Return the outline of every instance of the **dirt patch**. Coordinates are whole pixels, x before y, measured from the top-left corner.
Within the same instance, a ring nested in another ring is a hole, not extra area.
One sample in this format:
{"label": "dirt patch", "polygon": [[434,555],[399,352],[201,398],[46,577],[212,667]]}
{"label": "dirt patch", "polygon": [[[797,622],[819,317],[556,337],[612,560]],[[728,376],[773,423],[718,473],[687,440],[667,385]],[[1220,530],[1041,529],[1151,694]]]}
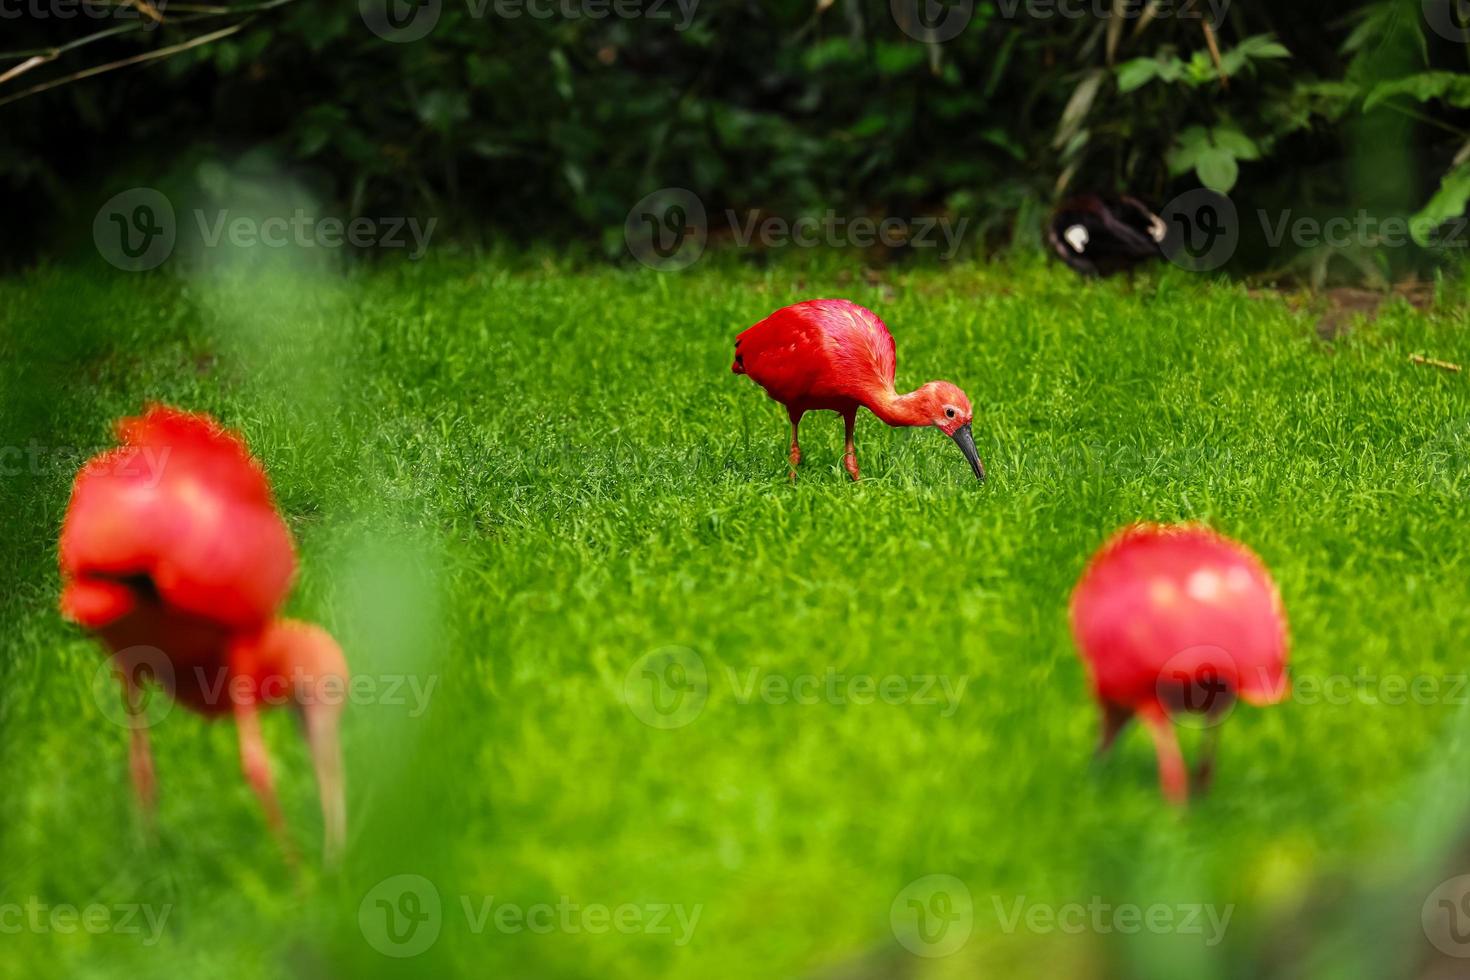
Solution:
{"label": "dirt patch", "polygon": [[1326,341],[1335,340],[1349,330],[1358,317],[1370,322],[1375,319],[1384,303],[1396,298],[1403,300],[1416,309],[1423,310],[1432,306],[1435,294],[1435,284],[1416,280],[1408,280],[1397,284],[1388,290],[1373,290],[1356,287],[1336,287],[1316,292],[1285,292],[1274,289],[1250,289],[1251,298],[1280,297],[1294,311],[1308,311],[1317,315],[1317,336]]}

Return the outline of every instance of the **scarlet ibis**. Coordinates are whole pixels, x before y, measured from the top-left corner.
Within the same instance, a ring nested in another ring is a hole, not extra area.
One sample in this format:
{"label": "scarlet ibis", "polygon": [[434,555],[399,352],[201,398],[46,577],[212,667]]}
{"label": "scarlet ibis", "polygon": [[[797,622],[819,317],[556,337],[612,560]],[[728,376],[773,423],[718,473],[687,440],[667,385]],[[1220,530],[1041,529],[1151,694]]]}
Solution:
{"label": "scarlet ibis", "polygon": [[1188,800],[1188,781],[1172,720],[1193,721],[1209,726],[1203,758],[1194,776],[1202,789],[1210,777],[1219,723],[1238,697],[1256,705],[1275,703],[1286,696],[1287,622],[1278,591],[1262,561],[1246,547],[1198,524],[1164,526],[1140,523],[1120,531],[1093,556],[1077,584],[1071,600],[1072,629],[1104,718],[1098,754],[1106,753],[1121,728],[1136,713],[1154,738],[1163,792],[1174,803]]}
{"label": "scarlet ibis", "polygon": [[324,822],[324,846],[329,862],[338,854],[345,834],[345,802],[337,723],[346,691],[347,663],[334,639],[317,626],[276,617],[291,587],[296,562],[291,535],[274,505],[267,477],[240,437],[206,416],[153,405],[140,417],[120,419],[116,427],[120,446],[91,458],[77,474],[60,536],[63,615],[102,638],[120,680],[131,734],[130,769],[139,802],[151,824],[156,783],[144,716],[144,681],[150,679],[179,703],[209,718],[232,713],[237,725],[242,769],[264,810],[268,824],[291,855],[257,712],[287,702],[299,709],[316,774]]}
{"label": "scarlet ibis", "polygon": [[1065,264],[1084,275],[1106,276],[1159,256],[1167,231],[1164,221],[1135,197],[1104,198],[1094,194],[1086,194],[1065,202],[1053,212],[1047,227],[1048,242]]}
{"label": "scarlet ibis", "polygon": [[965,392],[949,381],[930,381],[910,393],[900,394],[895,391],[896,351],[894,339],[882,320],[868,309],[843,299],[816,299],[781,308],[741,333],[736,340],[732,372],[749,376],[775,400],[786,406],[791,425],[789,460],[793,480],[801,457],[797,433],[801,419],[807,411],[830,410],[842,416],[845,426],[844,465],[854,482],[860,478],[854,444],[855,420],[859,407],[865,407],[889,426],[933,426],[954,440],[981,481],[986,475],[971,433],[972,409]]}

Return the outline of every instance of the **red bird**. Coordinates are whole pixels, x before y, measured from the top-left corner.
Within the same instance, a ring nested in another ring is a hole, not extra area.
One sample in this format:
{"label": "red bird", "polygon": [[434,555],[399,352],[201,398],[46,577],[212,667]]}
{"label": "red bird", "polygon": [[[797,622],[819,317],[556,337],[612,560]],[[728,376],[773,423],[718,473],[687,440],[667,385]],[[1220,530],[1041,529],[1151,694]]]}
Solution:
{"label": "red bird", "polygon": [[845,427],[844,465],[854,481],[860,479],[853,438],[857,409],[864,406],[889,426],[933,426],[956,441],[980,481],[986,476],[971,433],[972,408],[963,390],[948,381],[930,381],[907,395],[895,392],[896,352],[894,340],[884,323],[872,312],[848,300],[819,298],[782,308],[741,333],[736,340],[732,372],[749,376],[775,400],[785,405],[791,422],[790,467],[793,480],[801,457],[798,439],[799,421],[808,410],[832,410],[843,416]]}
{"label": "red bird", "polygon": [[121,681],[131,730],[130,769],[140,803],[151,819],[154,799],[154,772],[143,713],[142,680],[148,675],[176,701],[210,718],[232,712],[237,724],[243,771],[263,806],[268,823],[289,852],[257,711],[286,702],[299,707],[319,783],[327,859],[337,856],[346,831],[343,780],[337,729],[348,669],[337,643],[319,627],[276,617],[294,576],[295,556],[291,536],[274,505],[267,477],[240,437],[207,417],[154,405],[142,416],[117,422],[120,447],[99,454],[84,465],[76,478],[60,537],[63,615],[102,637]]}
{"label": "red bird", "polygon": [[1092,557],[1070,600],[1072,629],[1104,716],[1099,754],[1104,753],[1132,715],[1137,714],[1148,727],[1154,741],[1164,795],[1176,804],[1188,800],[1188,779],[1171,719],[1192,715],[1210,728],[1204,757],[1194,776],[1201,788],[1209,781],[1218,724],[1238,697],[1257,705],[1279,702],[1287,693],[1288,626],[1279,594],[1264,564],[1248,548],[1198,524],[1167,526],[1139,524],[1120,531]]}

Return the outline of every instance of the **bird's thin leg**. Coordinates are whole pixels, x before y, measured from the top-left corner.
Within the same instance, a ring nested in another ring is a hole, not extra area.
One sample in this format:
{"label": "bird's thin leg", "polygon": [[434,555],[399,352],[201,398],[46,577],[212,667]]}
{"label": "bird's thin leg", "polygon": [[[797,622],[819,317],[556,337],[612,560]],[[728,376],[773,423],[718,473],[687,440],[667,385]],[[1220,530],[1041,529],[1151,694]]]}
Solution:
{"label": "bird's thin leg", "polygon": [[1221,725],[1216,724],[1206,729],[1201,741],[1199,761],[1193,771],[1191,782],[1193,792],[1202,795],[1208,791],[1212,780],[1219,741]]}
{"label": "bird's thin leg", "polygon": [[1164,711],[1145,713],[1144,718],[1153,740],[1158,762],[1160,782],[1164,796],[1172,803],[1182,805],[1188,802],[1188,778],[1182,754],[1172,722]]}
{"label": "bird's thin leg", "polygon": [[1100,758],[1110,750],[1117,736],[1131,718],[1131,713],[1126,709],[1110,701],[1104,701],[1102,707],[1102,724],[1100,740],[1095,752],[1095,756]]}
{"label": "bird's thin leg", "polygon": [[304,726],[316,773],[323,817],[324,835],[324,861],[329,866],[334,866],[340,857],[345,840],[346,828],[345,795],[342,758],[338,733],[340,712],[337,705],[319,702],[306,705],[303,710]]}
{"label": "bird's thin leg", "polygon": [[234,712],[238,733],[242,770],[260,802],[270,829],[280,842],[289,863],[295,864],[295,852],[286,834],[284,820],[275,791],[269,754],[262,735],[257,709],[254,703],[247,700],[236,701]]}
{"label": "bird's thin leg", "polygon": [[854,482],[859,481],[860,473],[857,462],[854,441],[856,410],[843,413],[845,433],[844,466]]}
{"label": "bird's thin leg", "polygon": [[145,824],[151,831],[156,805],[156,781],[141,688],[130,672],[125,669],[121,674],[130,737],[129,760],[131,777]]}
{"label": "bird's thin leg", "polygon": [[789,450],[790,478],[794,483],[797,473],[797,468],[802,457],[798,441],[798,428],[803,413],[792,409],[789,413],[791,424],[791,441]]}

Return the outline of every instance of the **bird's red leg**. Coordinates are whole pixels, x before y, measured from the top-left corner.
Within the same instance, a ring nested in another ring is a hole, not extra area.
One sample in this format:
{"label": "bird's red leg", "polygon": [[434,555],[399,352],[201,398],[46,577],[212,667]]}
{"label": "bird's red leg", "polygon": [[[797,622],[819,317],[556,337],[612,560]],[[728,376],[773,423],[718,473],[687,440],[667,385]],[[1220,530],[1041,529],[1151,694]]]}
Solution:
{"label": "bird's red leg", "polygon": [[843,414],[844,419],[845,433],[844,466],[854,482],[860,481],[860,473],[856,458],[854,439],[856,408]]}
{"label": "bird's red leg", "polygon": [[335,865],[340,857],[345,840],[346,828],[345,796],[342,758],[338,733],[340,709],[337,705],[317,702],[303,707],[303,720],[316,774],[323,816],[324,834],[324,861],[330,866]]}
{"label": "bird's red leg", "polygon": [[1182,805],[1188,802],[1188,777],[1180,747],[1172,722],[1164,711],[1150,711],[1142,715],[1152,737],[1158,761],[1161,788],[1165,797],[1172,803]]}
{"label": "bird's red leg", "polygon": [[156,803],[156,780],[143,705],[143,699],[140,687],[128,671],[124,670],[121,674],[130,735],[129,758],[131,777],[146,826],[152,828]]}
{"label": "bird's red leg", "polygon": [[260,802],[268,825],[281,844],[289,863],[295,864],[295,852],[286,834],[284,820],[275,791],[269,755],[260,729],[258,712],[254,703],[247,700],[236,701],[234,712],[238,733],[242,770]]}
{"label": "bird's red leg", "polygon": [[789,452],[790,478],[794,483],[797,473],[797,468],[802,457],[801,451],[798,442],[798,429],[803,413],[795,409],[790,409],[789,414],[791,425],[791,442]]}

